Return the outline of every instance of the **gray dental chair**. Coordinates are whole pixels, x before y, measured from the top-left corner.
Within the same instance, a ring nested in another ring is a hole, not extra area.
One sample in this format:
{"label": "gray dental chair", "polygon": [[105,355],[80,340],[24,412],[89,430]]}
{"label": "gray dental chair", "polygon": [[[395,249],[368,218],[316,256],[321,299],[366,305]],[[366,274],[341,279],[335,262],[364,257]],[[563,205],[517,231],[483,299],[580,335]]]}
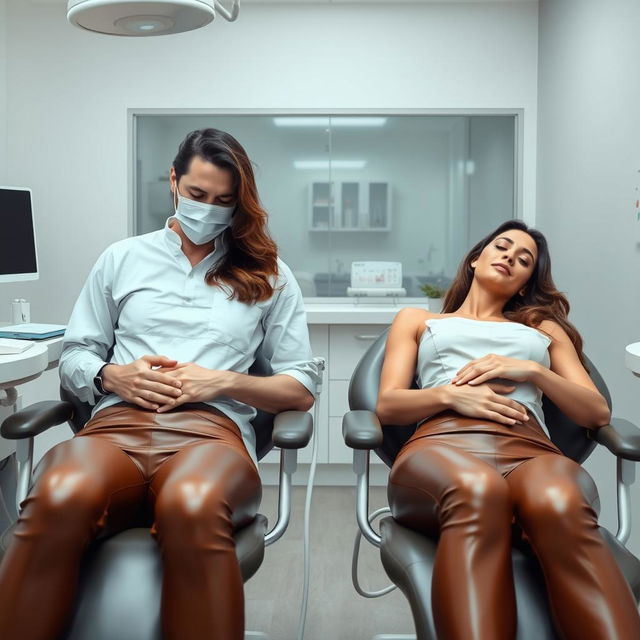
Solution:
{"label": "gray dental chair", "polygon": [[[136,526],[109,537],[97,537],[85,555],[76,605],[67,630],[59,640],[161,640],[160,605],[162,568],[159,551],[149,532],[150,522],[141,517]],[[273,528],[267,532],[267,518],[260,514],[248,525],[234,533],[237,554],[244,582],[248,581],[261,566],[265,548],[283,535],[289,523],[292,476],[297,467],[297,450],[306,446],[312,436],[313,424],[311,413],[299,411],[287,411],[274,415],[259,410],[252,422],[256,437],[258,459],[262,458],[275,445],[281,448],[278,518]],[[45,401],[34,404],[13,414],[3,421],[1,431],[2,437],[19,440],[15,464],[17,473],[16,501],[18,505],[28,493],[32,475],[33,438],[51,427],[67,421],[75,433],[81,430],[90,417],[91,405],[81,402],[61,386],[60,391],[62,401]],[[248,372],[253,375],[267,376],[272,373],[268,361],[259,356]],[[13,534],[15,522],[0,536],[0,557],[6,550]],[[247,637],[267,637],[263,634],[247,632]],[[318,357],[316,362],[322,370],[325,362]]]}
{"label": "gray dental chair", "polygon": [[[372,449],[390,467],[402,446],[416,429],[416,425],[403,426],[381,425],[374,412],[376,404],[388,328],[372,344],[358,364],[352,376],[349,389],[349,411],[343,418],[343,433],[346,444],[354,450],[353,465],[357,478],[357,494],[356,515],[361,535],[380,549],[382,563],[390,579],[406,595],[411,608],[418,640],[437,640],[431,610],[431,580],[437,540],[400,525],[391,516],[384,517],[380,522],[380,533],[376,532],[372,524],[375,518],[390,510],[382,509],[370,514],[368,506],[369,472],[369,453]],[[624,547],[630,535],[630,487],[635,479],[635,461],[640,460],[640,429],[628,421],[612,417],[611,424],[591,432],[569,421],[545,395],[543,402],[545,418],[552,440],[564,454],[581,464],[599,443],[617,457],[618,512],[619,526],[615,537],[601,526],[600,531],[628,582],[637,602],[640,598],[640,561]],[[512,554],[518,618],[517,640],[557,640],[547,602],[545,585],[536,558],[525,542],[514,542]],[[587,359],[592,379],[611,407],[611,399],[607,387],[593,364]],[[357,581],[358,537],[354,552],[354,586],[363,596],[374,597],[387,593],[392,587],[373,593],[363,592]],[[600,505],[598,495],[588,496],[598,513]],[[414,637],[385,635],[375,637],[387,640]],[[415,379],[412,388],[418,388]]]}

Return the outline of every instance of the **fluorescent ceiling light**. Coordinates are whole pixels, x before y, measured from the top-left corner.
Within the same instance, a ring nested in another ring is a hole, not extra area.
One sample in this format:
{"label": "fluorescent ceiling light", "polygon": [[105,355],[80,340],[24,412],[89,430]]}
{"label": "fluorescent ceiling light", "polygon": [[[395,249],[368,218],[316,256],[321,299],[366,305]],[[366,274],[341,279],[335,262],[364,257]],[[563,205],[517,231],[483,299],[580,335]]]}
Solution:
{"label": "fluorescent ceiling light", "polygon": [[386,125],[387,117],[374,117],[356,116],[352,117],[344,116],[337,117],[315,116],[292,116],[290,117],[275,117],[274,122],[276,126],[285,127],[326,127],[330,126],[353,127],[379,127]]}
{"label": "fluorescent ceiling light", "polygon": [[325,160],[299,160],[294,162],[294,167],[297,169],[311,170],[336,169],[363,169],[366,165],[366,160],[335,160],[331,161]]}

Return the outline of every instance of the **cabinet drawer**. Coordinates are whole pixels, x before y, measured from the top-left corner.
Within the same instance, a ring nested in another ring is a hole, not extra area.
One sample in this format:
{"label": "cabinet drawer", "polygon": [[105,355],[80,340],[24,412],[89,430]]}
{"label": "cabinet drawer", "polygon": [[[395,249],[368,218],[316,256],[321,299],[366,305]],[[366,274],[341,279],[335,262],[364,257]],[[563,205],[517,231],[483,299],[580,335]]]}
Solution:
{"label": "cabinet drawer", "polygon": [[345,443],[342,434],[342,417],[329,417],[329,463],[348,464],[353,462],[353,451]]}
{"label": "cabinet drawer", "polygon": [[348,394],[349,380],[329,380],[329,417],[341,417],[349,410],[348,399]]}
{"label": "cabinet drawer", "polygon": [[[329,401],[328,392],[328,373],[325,369],[323,383],[323,389],[320,396],[318,424],[313,426],[318,440],[318,463],[326,463],[328,459],[328,430],[327,426]],[[313,356],[321,356],[328,360],[328,327],[324,325],[310,325],[309,330],[310,343]],[[312,448],[311,444],[298,452],[298,463],[311,463],[311,452]],[[260,462],[267,463],[278,463],[280,459],[280,450],[275,448]],[[313,408],[308,411],[313,415]]]}
{"label": "cabinet drawer", "polygon": [[385,329],[385,325],[374,324],[376,325],[335,325],[329,327],[329,344],[330,378],[336,380],[349,380],[358,362],[373,342]]}

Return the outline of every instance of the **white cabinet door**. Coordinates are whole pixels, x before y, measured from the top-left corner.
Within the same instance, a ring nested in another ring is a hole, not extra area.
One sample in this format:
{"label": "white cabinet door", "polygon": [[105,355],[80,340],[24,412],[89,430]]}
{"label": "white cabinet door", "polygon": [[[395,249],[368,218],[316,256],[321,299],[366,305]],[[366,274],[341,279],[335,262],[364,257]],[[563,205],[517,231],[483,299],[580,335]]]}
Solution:
{"label": "white cabinet door", "polygon": [[384,331],[386,325],[334,325],[329,327],[329,346],[330,376],[331,380],[349,380],[357,364],[373,341]]}
{"label": "white cabinet door", "polygon": [[[315,435],[318,439],[318,463],[328,463],[328,427],[327,429],[329,397],[328,393],[329,389],[328,379],[329,373],[327,368],[324,373],[324,380],[323,389],[319,401],[319,415],[318,424],[314,424]],[[309,325],[309,333],[312,352],[314,356],[321,356],[328,360],[328,325]],[[298,452],[298,462],[310,464],[312,448],[311,443],[306,447]],[[280,450],[275,448],[260,461],[266,463],[278,463],[280,459]],[[313,407],[309,412],[313,415]]]}
{"label": "white cabinet door", "polygon": [[330,380],[329,385],[329,417],[341,417],[349,410],[348,397],[349,380]]}
{"label": "white cabinet door", "polygon": [[[329,327],[330,378],[329,383],[329,441],[328,450],[330,463],[351,463],[353,458],[352,450],[347,447],[342,436],[342,418],[349,409],[348,398],[348,390],[351,376],[356,366],[371,344],[386,327],[382,325],[334,325]],[[372,464],[383,464],[373,452],[370,459]]]}
{"label": "white cabinet door", "polygon": [[353,462],[353,450],[348,447],[345,443],[342,434],[342,417],[329,417],[329,463],[348,464]]}

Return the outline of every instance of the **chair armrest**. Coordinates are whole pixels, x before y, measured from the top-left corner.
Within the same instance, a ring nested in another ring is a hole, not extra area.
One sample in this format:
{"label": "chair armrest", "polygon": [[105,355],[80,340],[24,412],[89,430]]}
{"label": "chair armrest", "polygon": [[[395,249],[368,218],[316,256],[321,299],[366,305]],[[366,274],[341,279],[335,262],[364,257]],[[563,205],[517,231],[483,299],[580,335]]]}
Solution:
{"label": "chair armrest", "polygon": [[310,441],[313,431],[313,421],[312,416],[309,412],[291,410],[282,412],[277,414],[274,419],[274,425],[272,437],[274,444],[282,449],[300,449],[305,447]]}
{"label": "chair armrest", "polygon": [[592,435],[593,440],[604,446],[617,457],[629,460],[640,461],[640,429],[636,425],[625,419],[619,418],[612,418],[610,424],[596,429]]}
{"label": "chair armrest", "polygon": [[18,411],[5,419],[0,428],[0,433],[3,438],[10,439],[21,439],[30,438],[40,434],[48,429],[71,419],[73,412],[73,406],[70,402],[62,401],[41,401]]}
{"label": "chair armrest", "polygon": [[382,428],[378,419],[374,412],[366,410],[353,410],[346,413],[343,418],[342,429],[344,440],[348,447],[355,449],[375,449],[382,445],[383,439]]}

